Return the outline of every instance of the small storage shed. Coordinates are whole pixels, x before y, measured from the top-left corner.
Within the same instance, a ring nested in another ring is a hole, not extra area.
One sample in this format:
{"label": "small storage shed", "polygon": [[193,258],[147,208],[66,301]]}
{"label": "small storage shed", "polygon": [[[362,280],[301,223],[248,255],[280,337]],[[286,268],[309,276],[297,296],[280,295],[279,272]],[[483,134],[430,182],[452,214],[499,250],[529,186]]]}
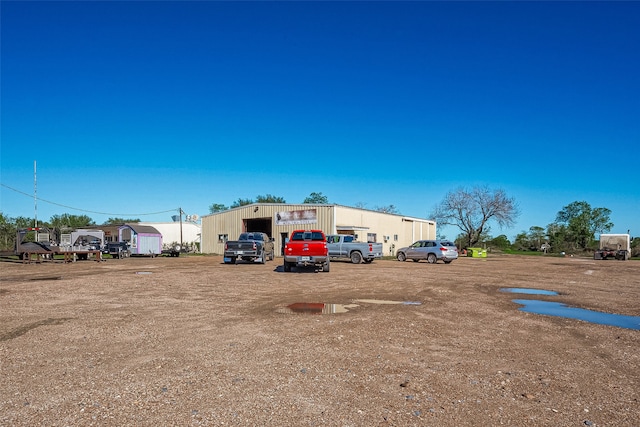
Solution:
{"label": "small storage shed", "polygon": [[160,255],[162,251],[162,235],[157,229],[152,226],[147,225],[129,224],[124,224],[118,228],[118,241],[123,242],[128,242],[131,251],[131,255],[140,255],[153,256]]}

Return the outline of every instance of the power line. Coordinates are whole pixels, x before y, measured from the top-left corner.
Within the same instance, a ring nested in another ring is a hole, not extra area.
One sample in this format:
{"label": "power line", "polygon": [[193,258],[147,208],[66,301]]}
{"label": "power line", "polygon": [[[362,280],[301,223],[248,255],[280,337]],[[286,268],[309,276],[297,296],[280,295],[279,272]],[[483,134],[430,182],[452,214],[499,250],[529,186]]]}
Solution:
{"label": "power line", "polygon": [[[82,212],[102,215],[123,216],[144,216],[161,214],[165,213],[174,212],[180,208],[176,208],[163,211],[148,213],[113,213],[94,211],[78,208],[73,207],[54,202],[44,199],[37,197],[34,199],[50,204],[68,209],[74,210]],[[15,192],[26,196],[30,198],[35,196],[11,187],[0,182],[0,186],[4,187]]]}

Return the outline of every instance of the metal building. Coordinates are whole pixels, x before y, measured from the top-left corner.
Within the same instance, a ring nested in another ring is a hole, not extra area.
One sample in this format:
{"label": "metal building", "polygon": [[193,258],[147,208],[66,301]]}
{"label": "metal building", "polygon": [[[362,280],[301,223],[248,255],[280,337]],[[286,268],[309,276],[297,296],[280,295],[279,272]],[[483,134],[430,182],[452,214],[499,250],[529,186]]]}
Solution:
{"label": "metal building", "polygon": [[202,253],[223,254],[226,240],[235,240],[244,231],[257,231],[264,232],[275,239],[276,254],[281,256],[285,240],[294,229],[321,229],[327,234],[355,234],[359,241],[383,243],[384,255],[394,255],[396,249],[409,245],[418,239],[436,239],[436,221],[333,204],[287,204],[256,203],[204,216],[201,220],[202,230]]}
{"label": "metal building", "polygon": [[153,226],[162,236],[163,244],[165,248],[173,243],[179,243],[187,247],[199,247],[201,235],[201,228],[200,224],[189,222],[177,222],[141,222],[137,225],[146,226]]}

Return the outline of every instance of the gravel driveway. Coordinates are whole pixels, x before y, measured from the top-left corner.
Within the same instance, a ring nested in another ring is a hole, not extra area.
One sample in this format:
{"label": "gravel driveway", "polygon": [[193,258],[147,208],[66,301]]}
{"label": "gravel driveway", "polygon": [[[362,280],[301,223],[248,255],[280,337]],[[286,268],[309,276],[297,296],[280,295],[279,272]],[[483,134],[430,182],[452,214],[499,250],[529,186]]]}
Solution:
{"label": "gravel driveway", "polygon": [[[597,261],[582,258],[491,256],[485,259],[461,258],[448,265],[381,260],[361,265],[333,261],[330,273],[282,272],[282,257],[265,264],[224,265],[220,256],[167,257],[37,264],[0,263],[0,425],[7,426],[169,426],[223,425],[352,426],[525,426],[640,426],[640,331],[522,312],[512,299],[558,301],[582,308],[640,317],[640,261]],[[505,286],[554,290],[559,296],[509,294],[499,290]]]}

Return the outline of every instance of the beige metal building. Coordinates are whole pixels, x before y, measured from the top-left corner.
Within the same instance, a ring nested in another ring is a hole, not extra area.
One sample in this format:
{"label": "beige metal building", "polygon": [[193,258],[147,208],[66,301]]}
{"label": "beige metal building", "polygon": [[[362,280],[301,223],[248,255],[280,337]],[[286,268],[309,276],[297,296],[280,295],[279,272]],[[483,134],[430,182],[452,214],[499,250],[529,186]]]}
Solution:
{"label": "beige metal building", "polygon": [[409,245],[419,239],[436,239],[436,225],[435,221],[333,204],[282,204],[256,203],[208,215],[202,217],[202,253],[223,254],[226,240],[235,240],[244,231],[257,231],[264,232],[275,239],[276,255],[281,255],[285,240],[294,229],[321,229],[327,234],[356,234],[359,241],[378,242],[383,243],[384,255],[394,255],[398,248]]}

